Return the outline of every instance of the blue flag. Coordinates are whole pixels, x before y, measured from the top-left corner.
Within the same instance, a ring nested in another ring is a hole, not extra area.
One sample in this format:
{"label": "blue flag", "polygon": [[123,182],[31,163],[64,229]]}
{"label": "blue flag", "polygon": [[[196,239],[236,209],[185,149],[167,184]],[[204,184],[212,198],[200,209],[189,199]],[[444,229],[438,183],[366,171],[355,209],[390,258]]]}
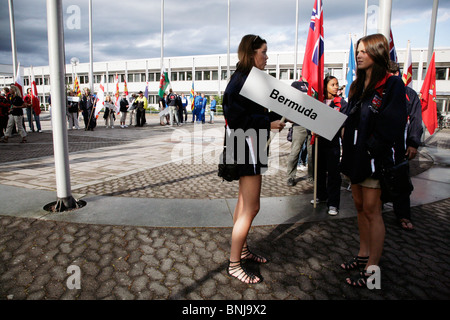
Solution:
{"label": "blue flag", "polygon": [[347,84],[345,90],[345,96],[348,97],[350,87],[352,83],[356,77],[356,65],[355,61],[354,50],[352,40],[351,41],[351,42],[349,54],[348,71],[346,79],[347,80]]}

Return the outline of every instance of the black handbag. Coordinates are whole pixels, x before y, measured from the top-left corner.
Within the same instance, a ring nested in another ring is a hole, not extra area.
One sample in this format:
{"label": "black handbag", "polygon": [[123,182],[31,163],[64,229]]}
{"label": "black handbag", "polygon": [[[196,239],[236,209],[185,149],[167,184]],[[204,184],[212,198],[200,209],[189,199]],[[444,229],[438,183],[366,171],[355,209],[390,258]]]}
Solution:
{"label": "black handbag", "polygon": [[401,196],[410,195],[414,188],[411,181],[409,173],[409,164],[408,159],[404,161],[391,167],[382,167],[380,172],[381,198],[382,202],[391,202],[401,197]]}
{"label": "black handbag", "polygon": [[231,164],[229,158],[227,162],[226,151],[226,147],[225,145],[222,154],[220,155],[220,159],[218,167],[218,176],[224,178],[222,179],[230,182],[235,180],[239,180],[240,176],[239,175],[239,167],[235,160],[233,159]]}

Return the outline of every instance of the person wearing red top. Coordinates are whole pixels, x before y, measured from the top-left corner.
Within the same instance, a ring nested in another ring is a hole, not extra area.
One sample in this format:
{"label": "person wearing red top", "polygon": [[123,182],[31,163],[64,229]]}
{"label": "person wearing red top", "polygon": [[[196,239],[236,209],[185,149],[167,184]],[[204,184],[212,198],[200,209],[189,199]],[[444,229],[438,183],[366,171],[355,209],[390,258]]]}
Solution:
{"label": "person wearing red top", "polygon": [[35,131],[34,128],[33,122],[32,115],[34,115],[34,119],[36,123],[37,131],[42,133],[40,121],[40,116],[39,116],[41,112],[40,108],[39,99],[31,94],[31,88],[27,88],[27,94],[24,98],[24,103],[26,107],[27,112],[27,116],[30,129],[33,133]]}

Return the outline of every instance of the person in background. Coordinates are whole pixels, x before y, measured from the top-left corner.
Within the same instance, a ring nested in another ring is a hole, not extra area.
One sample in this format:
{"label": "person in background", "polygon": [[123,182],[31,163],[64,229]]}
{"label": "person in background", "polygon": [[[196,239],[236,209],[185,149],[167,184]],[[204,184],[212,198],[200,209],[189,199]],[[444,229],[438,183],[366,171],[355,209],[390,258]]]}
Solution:
{"label": "person in background", "polygon": [[[408,120],[406,134],[406,156],[409,161],[415,158],[417,154],[417,150],[421,143],[421,137],[423,133],[422,120],[422,109],[419,97],[415,91],[406,85],[405,89],[406,93],[406,101]],[[393,206],[394,212],[401,227],[405,230],[412,230],[413,226],[411,217],[410,202],[410,195],[406,194],[400,198],[393,201]],[[390,61],[390,71],[394,76],[399,76],[399,67],[397,63]]]}
{"label": "person in background", "polygon": [[105,99],[105,103],[104,104],[105,108],[104,109],[104,113],[103,117],[105,120],[105,127],[108,128],[114,128],[114,122],[115,116],[114,111],[115,107],[113,103],[110,95],[107,95]]}
{"label": "person in background", "polygon": [[209,123],[213,124],[214,122],[214,114],[216,110],[216,103],[217,103],[214,96],[211,96],[210,99],[210,119]]}
{"label": "person in background", "polygon": [[5,135],[3,142],[7,143],[10,136],[11,136],[14,125],[16,125],[17,129],[19,133],[22,138],[21,143],[25,143],[27,142],[26,138],[27,134],[23,126],[23,108],[26,107],[22,98],[21,94],[19,90],[15,85],[11,85],[10,91],[11,95],[11,107],[8,120],[7,127]]}
{"label": "person in background", "polygon": [[27,94],[24,98],[24,102],[26,106],[27,114],[27,118],[29,123],[30,131],[34,133],[33,116],[36,123],[36,126],[37,132],[42,132],[41,128],[40,119],[40,112],[41,114],[39,99],[31,94],[31,88],[27,88]]}
{"label": "person in background", "polygon": [[[328,210],[328,215],[337,215],[339,211],[340,201],[340,189],[342,181],[339,168],[340,164],[341,145],[340,141],[343,130],[339,130],[331,141],[323,138],[317,135],[315,139],[320,139],[320,142],[314,144],[314,148],[318,146],[317,153],[317,197],[316,202],[327,202]],[[327,76],[324,80],[324,96],[326,105],[327,105],[335,110],[345,114],[347,111],[348,106],[347,102],[338,95],[339,84],[337,78],[333,76]],[[313,159],[315,153],[313,151]],[[314,200],[310,202],[314,204]]]}
{"label": "person in background", "polygon": [[120,126],[121,128],[125,128],[129,126],[126,125],[126,120],[128,112],[129,104],[128,100],[127,99],[126,94],[122,94],[122,97],[119,103],[120,105],[120,115],[121,113],[120,122]]}
{"label": "person in background", "polygon": [[[68,128],[73,130],[74,126],[76,130],[80,129],[79,125],[78,120],[79,102],[71,100],[68,99],[67,104],[68,104],[67,109]],[[69,97],[71,97],[75,98],[75,93],[71,91],[69,93]]]}

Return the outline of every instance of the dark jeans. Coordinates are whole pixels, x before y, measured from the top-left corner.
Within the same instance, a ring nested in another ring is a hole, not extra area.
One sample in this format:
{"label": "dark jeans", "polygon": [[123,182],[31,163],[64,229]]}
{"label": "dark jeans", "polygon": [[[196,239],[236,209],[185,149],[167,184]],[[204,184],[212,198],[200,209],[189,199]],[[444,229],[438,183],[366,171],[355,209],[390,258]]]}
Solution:
{"label": "dark jeans", "polygon": [[[324,139],[325,138],[319,138],[319,142],[317,167],[317,197],[322,200],[328,199],[327,204],[329,206],[333,206],[339,209],[340,201],[340,189],[342,181],[339,168],[340,151],[340,147],[334,143]],[[317,147],[315,143],[313,147]],[[315,153],[313,150],[313,157]]]}
{"label": "dark jeans", "polygon": [[397,218],[398,219],[407,218],[405,219],[411,220],[410,200],[410,196],[409,195],[405,195],[400,198],[394,201],[393,202],[393,206],[394,212]]}

